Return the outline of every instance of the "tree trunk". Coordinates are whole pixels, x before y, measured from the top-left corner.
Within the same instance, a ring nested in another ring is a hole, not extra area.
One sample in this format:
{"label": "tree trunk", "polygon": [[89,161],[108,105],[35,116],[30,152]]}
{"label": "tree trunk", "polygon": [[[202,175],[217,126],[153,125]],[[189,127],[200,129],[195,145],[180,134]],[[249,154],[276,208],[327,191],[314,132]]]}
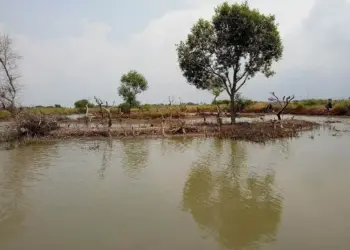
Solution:
{"label": "tree trunk", "polygon": [[281,120],[281,112],[278,112],[277,114],[278,120]]}
{"label": "tree trunk", "polygon": [[232,93],[230,97],[231,103],[230,107],[231,117],[231,124],[234,124],[236,121],[236,116],[235,101],[235,95],[233,91],[232,92]]}

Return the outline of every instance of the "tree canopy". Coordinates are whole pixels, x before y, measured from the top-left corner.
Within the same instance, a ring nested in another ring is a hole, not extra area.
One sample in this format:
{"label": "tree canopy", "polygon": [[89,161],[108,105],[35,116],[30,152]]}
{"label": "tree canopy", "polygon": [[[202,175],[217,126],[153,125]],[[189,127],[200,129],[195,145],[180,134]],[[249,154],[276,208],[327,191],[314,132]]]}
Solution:
{"label": "tree canopy", "polygon": [[127,73],[122,75],[121,80],[121,84],[118,89],[119,94],[123,99],[130,107],[137,106],[138,104],[137,100],[136,99],[136,95],[139,94],[148,89],[148,83],[145,77],[140,73],[134,70],[132,70]]}
{"label": "tree canopy", "polygon": [[247,81],[260,72],[267,77],[273,76],[272,63],[282,58],[283,46],[275,19],[275,15],[264,15],[255,9],[251,9],[247,2],[240,4],[236,3],[231,5],[225,2],[215,8],[212,20],[199,19],[192,28],[185,41],[181,41],[177,46],[177,50],[179,66],[188,82],[199,89],[213,89],[210,83],[215,82],[230,95],[231,104],[231,121],[234,122],[236,114],[234,106],[235,95]]}
{"label": "tree canopy", "polygon": [[94,107],[94,104],[90,103],[87,99],[82,99],[80,100],[79,100],[74,103],[74,107],[79,109],[83,109],[87,106],[91,108],[92,107]]}

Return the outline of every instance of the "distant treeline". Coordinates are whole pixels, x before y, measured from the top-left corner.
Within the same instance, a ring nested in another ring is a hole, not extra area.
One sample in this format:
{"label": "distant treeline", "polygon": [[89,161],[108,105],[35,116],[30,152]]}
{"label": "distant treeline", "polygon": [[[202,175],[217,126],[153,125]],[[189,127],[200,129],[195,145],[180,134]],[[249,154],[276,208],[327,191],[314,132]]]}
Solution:
{"label": "distant treeline", "polygon": [[[312,106],[325,105],[328,103],[328,99],[304,99],[300,100],[294,100],[291,102],[305,106]],[[198,103],[192,102],[180,103],[183,105],[191,106],[208,105],[212,104],[213,105],[229,105],[231,100],[225,99],[222,100],[217,100],[210,103],[206,103],[202,102]],[[264,103],[264,101],[256,101],[249,99],[245,98],[237,99],[237,104],[240,106],[248,106],[255,103]],[[74,103],[74,108],[83,108],[87,105],[90,107],[94,107],[99,106],[84,99],[78,101]],[[24,108],[69,108],[71,107],[66,107],[59,104],[52,105],[47,105],[49,106],[41,105],[34,106],[28,107],[30,106]],[[166,103],[158,103],[150,104],[146,103],[139,106],[146,107],[153,107],[170,106]],[[349,101],[350,97],[347,99],[333,99],[332,102]],[[117,105],[113,105],[110,107],[121,107],[125,103],[121,103]],[[174,105],[179,105],[177,104],[171,104]]]}

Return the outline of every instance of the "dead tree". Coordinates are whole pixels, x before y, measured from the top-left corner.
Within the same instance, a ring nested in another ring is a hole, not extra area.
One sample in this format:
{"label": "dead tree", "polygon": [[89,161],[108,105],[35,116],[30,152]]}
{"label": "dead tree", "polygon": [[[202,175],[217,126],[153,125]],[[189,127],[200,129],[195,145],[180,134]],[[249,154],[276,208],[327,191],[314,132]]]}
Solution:
{"label": "dead tree", "polygon": [[165,119],[163,115],[163,114],[159,108],[157,108],[157,110],[161,115],[161,132],[164,137],[166,136],[165,131]]}
{"label": "dead tree", "polygon": [[206,123],[206,119],[207,115],[205,112],[201,112],[200,108],[198,106],[196,107],[197,111],[197,115],[202,117],[203,119],[203,123],[205,124]]}
{"label": "dead tree", "polygon": [[186,112],[187,111],[187,107],[186,103],[183,103],[181,98],[179,96],[180,105],[179,106],[179,110],[182,112]]}
{"label": "dead tree", "polygon": [[168,98],[169,106],[173,106],[172,105],[174,102],[174,97],[172,96],[173,97],[169,96]]}
{"label": "dead tree", "polygon": [[99,112],[101,116],[101,121],[102,125],[103,125],[105,117],[104,114],[104,110],[107,114],[108,123],[108,127],[111,127],[112,125],[112,119],[110,109],[108,108],[108,104],[107,100],[105,103],[105,107],[103,107],[103,104],[105,102],[95,96],[94,97],[95,101],[99,107]]}
{"label": "dead tree", "polygon": [[280,109],[277,113],[276,115],[277,115],[278,120],[281,120],[281,115],[292,100],[294,99],[294,95],[292,96],[283,96],[282,101],[276,96],[274,92],[271,92],[271,93],[276,99],[280,107]]}
{"label": "dead tree", "polygon": [[0,34],[0,108],[4,109],[10,112],[14,117],[16,114],[16,98],[19,90],[19,86],[17,81],[20,76],[17,71],[18,67],[17,62],[22,58],[17,53],[13,51],[12,46],[12,39],[8,35]]}
{"label": "dead tree", "polygon": [[112,119],[110,109],[103,107],[103,111],[104,109],[107,113],[108,123],[108,127],[111,127],[112,125]]}
{"label": "dead tree", "polygon": [[221,110],[219,105],[217,105],[217,123],[219,132],[221,132],[222,120],[221,116],[220,118],[221,112]]}
{"label": "dead tree", "polygon": [[92,119],[92,115],[90,114],[89,113],[89,108],[87,104],[86,106],[85,121],[86,125],[89,126],[89,123],[90,125]]}
{"label": "dead tree", "polygon": [[101,119],[104,119],[104,116],[102,106],[104,102],[100,99],[95,96],[94,97],[95,101],[99,107],[100,112],[99,110],[101,117]]}

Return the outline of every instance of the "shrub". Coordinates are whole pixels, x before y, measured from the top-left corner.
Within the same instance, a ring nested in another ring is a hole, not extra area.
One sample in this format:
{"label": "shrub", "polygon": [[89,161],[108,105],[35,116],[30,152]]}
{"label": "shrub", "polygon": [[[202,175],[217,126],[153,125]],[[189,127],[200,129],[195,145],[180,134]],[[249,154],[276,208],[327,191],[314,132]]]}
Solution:
{"label": "shrub", "polygon": [[331,112],[337,115],[345,115],[349,113],[350,111],[350,102],[346,101],[341,101],[337,102],[334,106],[333,112]]}
{"label": "shrub", "polygon": [[79,107],[78,109],[77,107],[77,112],[80,113],[85,113],[86,111],[86,107]]}
{"label": "shrub", "polygon": [[304,105],[301,103],[297,103],[296,105],[296,109],[300,110],[303,109],[304,109]]}
{"label": "shrub", "polygon": [[180,105],[180,112],[186,112],[187,110],[187,106],[185,105]]}
{"label": "shrub", "polygon": [[143,110],[148,111],[150,111],[152,109],[152,105],[148,104],[146,104],[142,106]]}
{"label": "shrub", "polygon": [[230,104],[230,100],[215,100],[217,101],[213,101],[212,104],[215,105],[224,105],[222,104],[229,105]]}
{"label": "shrub", "polygon": [[306,106],[312,106],[321,105],[325,105],[327,102],[327,100],[319,99],[309,99],[305,100],[302,100],[301,103]]}
{"label": "shrub", "polygon": [[124,103],[126,102],[122,103],[118,106],[121,110],[121,112],[129,114],[131,110],[131,107],[129,103]]}
{"label": "shrub", "polygon": [[54,117],[46,115],[38,114],[27,112],[23,112],[18,115],[15,120],[15,125],[18,132],[18,136],[22,137],[23,136],[43,136],[48,135],[51,131],[56,130],[59,128],[57,121]]}

